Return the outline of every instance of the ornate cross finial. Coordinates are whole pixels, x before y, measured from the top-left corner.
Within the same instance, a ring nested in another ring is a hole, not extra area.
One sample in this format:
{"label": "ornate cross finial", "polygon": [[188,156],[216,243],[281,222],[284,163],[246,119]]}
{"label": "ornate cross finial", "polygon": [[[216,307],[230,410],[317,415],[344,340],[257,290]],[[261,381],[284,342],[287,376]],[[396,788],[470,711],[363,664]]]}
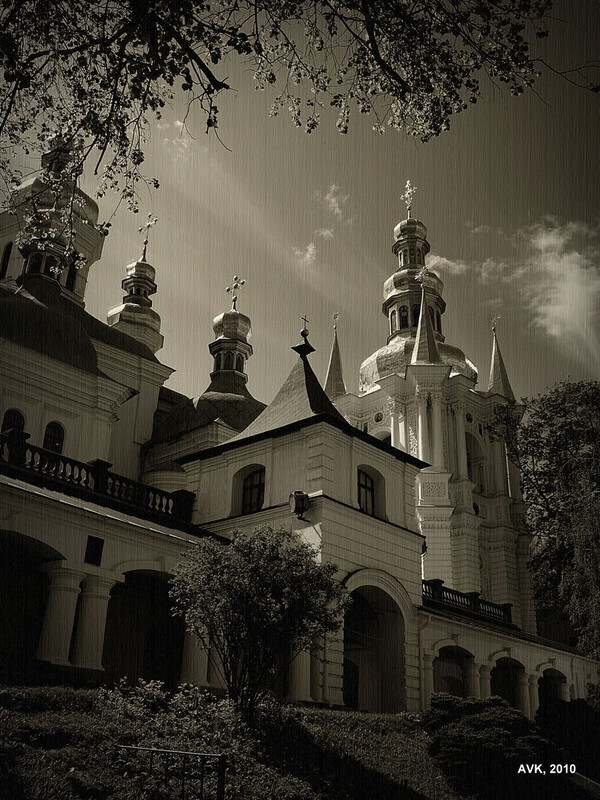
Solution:
{"label": "ornate cross finial", "polygon": [[[232,284],[226,287],[226,293],[234,293],[246,283],[246,279],[242,279],[238,276],[234,274]],[[232,294],[232,311],[238,311],[236,306],[238,297],[237,298],[237,294]]]}
{"label": "ornate cross finial", "polygon": [[158,218],[150,213],[148,216],[148,221],[137,229],[140,234],[144,233],[143,248],[142,257],[142,261],[146,261],[147,249],[149,237],[149,230],[157,224]]}
{"label": "ornate cross finial", "polygon": [[495,333],[496,331],[497,322],[501,319],[501,315],[500,314],[496,314],[490,321],[492,331]]}
{"label": "ornate cross finial", "polygon": [[415,280],[423,285],[425,280],[425,278],[429,273],[429,272],[428,268],[424,265],[423,265],[416,275]]}
{"label": "ornate cross finial", "polygon": [[301,317],[301,318],[304,324],[304,328],[306,328],[308,324],[309,320],[305,317],[307,316],[305,315]]}
{"label": "ornate cross finial", "polygon": [[407,212],[408,218],[411,218],[412,201],[417,190],[417,187],[412,187],[410,180],[407,180],[404,193],[401,195],[401,199],[405,202],[407,208]]}
{"label": "ornate cross finial", "polygon": [[337,324],[339,320],[341,317],[341,312],[338,311],[334,313],[332,318],[333,322],[333,328],[335,332],[337,329]]}

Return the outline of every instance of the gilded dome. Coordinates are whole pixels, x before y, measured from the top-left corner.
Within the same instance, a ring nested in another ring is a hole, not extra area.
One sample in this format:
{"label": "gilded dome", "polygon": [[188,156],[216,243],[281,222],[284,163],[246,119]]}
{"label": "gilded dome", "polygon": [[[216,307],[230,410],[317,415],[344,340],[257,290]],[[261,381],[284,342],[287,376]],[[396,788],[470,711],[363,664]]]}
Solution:
{"label": "gilded dome", "polygon": [[[397,336],[366,359],[360,367],[359,392],[364,394],[372,390],[381,378],[398,373],[403,373],[405,369],[410,363],[415,343],[415,336]],[[476,368],[460,349],[451,345],[438,341],[437,346],[442,361],[451,367],[451,375],[461,374],[473,381],[476,382],[478,373]]]}

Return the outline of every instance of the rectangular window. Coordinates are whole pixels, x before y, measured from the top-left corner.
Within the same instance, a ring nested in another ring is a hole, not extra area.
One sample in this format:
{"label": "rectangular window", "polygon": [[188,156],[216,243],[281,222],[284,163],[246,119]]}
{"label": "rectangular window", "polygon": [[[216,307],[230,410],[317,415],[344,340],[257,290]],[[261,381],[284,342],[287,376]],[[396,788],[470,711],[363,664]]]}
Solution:
{"label": "rectangular window", "polygon": [[247,514],[258,512],[262,507],[264,502],[265,476],[265,469],[261,468],[254,471],[244,479],[242,493],[242,505],[241,514]]}
{"label": "rectangular window", "polygon": [[376,515],[375,514],[374,485],[374,481],[368,474],[361,470],[358,470],[358,503],[361,511],[372,516]]}
{"label": "rectangular window", "polygon": [[103,552],[104,540],[101,538],[93,536],[88,536],[84,560],[84,562],[92,565],[99,566],[101,565],[102,556]]}

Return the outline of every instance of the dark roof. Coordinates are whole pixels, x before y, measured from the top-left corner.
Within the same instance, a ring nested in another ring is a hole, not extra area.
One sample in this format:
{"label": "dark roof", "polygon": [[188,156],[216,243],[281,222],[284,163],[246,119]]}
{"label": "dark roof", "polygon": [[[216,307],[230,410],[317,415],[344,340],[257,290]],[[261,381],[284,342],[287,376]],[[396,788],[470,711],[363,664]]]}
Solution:
{"label": "dark roof", "polygon": [[[26,274],[17,279],[19,286],[15,296],[21,296],[26,300],[39,302],[58,319],[64,322],[65,318],[70,317],[84,330],[88,337],[153,362],[159,363],[155,355],[147,346],[124,333],[100,321],[88,313],[80,306],[65,296],[58,281],[48,276],[39,274]],[[50,344],[57,347],[56,353],[53,357],[63,360],[64,343],[53,340]],[[52,352],[46,354],[53,356]]]}
{"label": "dark roof", "polygon": [[314,349],[306,342],[293,348],[299,355],[299,359],[274,399],[256,420],[240,434],[230,441],[235,442],[286,426],[317,415],[325,415],[342,422],[346,422],[323,390],[308,360],[308,355]]}
{"label": "dark roof", "polygon": [[260,440],[284,435],[318,423],[327,423],[353,438],[358,438],[379,449],[387,452],[400,460],[422,469],[428,464],[361,431],[348,423],[328,398],[311,368],[307,357],[314,348],[306,341],[292,349],[301,356],[271,404],[241,433],[226,442],[176,460],[181,464],[212,457],[223,452]]}
{"label": "dark roof", "polygon": [[60,294],[59,284],[55,281],[44,279],[44,284],[34,293],[33,285],[21,288],[15,293],[12,289],[0,288],[0,337],[4,338],[35,352],[92,374],[98,374],[97,355],[90,337],[80,320],[68,313],[56,302]]}
{"label": "dark roof", "polygon": [[207,425],[218,420],[237,431],[241,431],[253,422],[264,409],[265,404],[255,399],[246,388],[244,378],[232,371],[214,373],[210,385],[202,395],[194,399],[185,398],[174,408],[156,417],[152,443],[168,440]]}

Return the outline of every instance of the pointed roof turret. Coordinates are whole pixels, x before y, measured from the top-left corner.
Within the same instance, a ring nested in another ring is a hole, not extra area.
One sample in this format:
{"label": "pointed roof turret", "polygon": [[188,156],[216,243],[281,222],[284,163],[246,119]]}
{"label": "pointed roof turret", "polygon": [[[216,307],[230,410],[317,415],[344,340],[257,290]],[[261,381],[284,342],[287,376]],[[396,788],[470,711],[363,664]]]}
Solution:
{"label": "pointed roof turret", "polygon": [[126,292],[121,304],[108,312],[107,321],[109,325],[118,329],[148,346],[155,353],[162,348],[163,342],[163,337],[160,333],[161,322],[160,317],[152,307],[150,296],[156,293],[155,270],[153,266],[147,262],[148,232],[150,228],[156,224],[157,218],[149,214],[147,223],[138,229],[140,233],[145,231],[142,255],[134,262],[128,265],[126,269],[126,276],[122,281],[122,287]]}
{"label": "pointed roof turret", "polygon": [[331,352],[326,377],[324,390],[329,399],[333,401],[339,397],[344,396],[347,392],[343,376],[341,356],[337,334],[337,323],[341,315],[337,311],[333,318],[334,323],[333,328],[333,339]]}
{"label": "pointed roof turret", "polygon": [[230,441],[238,441],[274,430],[315,416],[326,415],[340,422],[345,422],[321,386],[307,358],[315,350],[308,341],[308,331],[305,327],[301,332],[302,341],[291,349],[298,353],[299,359],[274,399],[253,423],[240,434]]}
{"label": "pointed roof turret", "polygon": [[488,392],[501,395],[510,401],[515,402],[515,397],[511,387],[497,340],[496,329],[496,321],[494,320],[492,327],[493,342],[489,381]]}
{"label": "pointed roof turret", "polygon": [[434,333],[433,327],[426,300],[425,287],[423,278],[421,294],[421,303],[418,326],[415,339],[415,343],[410,362],[412,364],[433,364],[442,363]]}

